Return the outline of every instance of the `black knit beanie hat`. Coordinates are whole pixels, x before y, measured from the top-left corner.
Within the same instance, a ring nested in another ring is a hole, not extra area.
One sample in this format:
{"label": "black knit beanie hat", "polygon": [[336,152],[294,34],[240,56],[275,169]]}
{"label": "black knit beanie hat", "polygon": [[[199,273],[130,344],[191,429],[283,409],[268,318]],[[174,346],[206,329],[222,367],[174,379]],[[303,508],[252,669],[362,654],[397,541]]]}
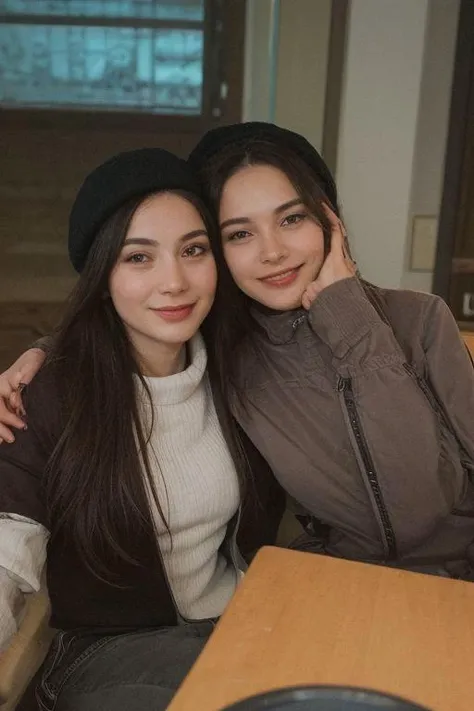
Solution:
{"label": "black knit beanie hat", "polygon": [[117,154],[92,171],[86,178],[78,192],[70,213],[69,226],[68,247],[70,260],[76,271],[80,273],[84,267],[90,249],[100,229],[105,222],[119,207],[132,198],[158,191],[177,189],[185,190],[199,197],[200,191],[191,169],[186,162],[168,151],[158,148],[144,148]]}
{"label": "black knit beanie hat", "polygon": [[329,169],[317,150],[301,135],[270,123],[262,122],[247,122],[219,127],[206,132],[189,156],[188,162],[193,170],[197,173],[205,172],[213,158],[231,144],[241,146],[242,152],[255,141],[263,140],[268,143],[282,144],[299,156],[312,169],[319,184],[333,207],[337,209],[337,191],[335,182]]}

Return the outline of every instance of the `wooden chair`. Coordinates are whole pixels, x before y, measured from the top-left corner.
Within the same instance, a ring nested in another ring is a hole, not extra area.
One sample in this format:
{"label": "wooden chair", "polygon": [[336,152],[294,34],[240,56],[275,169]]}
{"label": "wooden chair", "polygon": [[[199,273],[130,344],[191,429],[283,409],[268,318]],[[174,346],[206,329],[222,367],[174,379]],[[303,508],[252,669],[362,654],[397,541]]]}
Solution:
{"label": "wooden chair", "polygon": [[49,603],[47,593],[43,590],[33,595],[27,601],[25,614],[19,630],[7,650],[0,655],[0,711],[12,711],[25,690],[27,685],[43,660],[51,642],[54,632],[48,625],[49,615]]}

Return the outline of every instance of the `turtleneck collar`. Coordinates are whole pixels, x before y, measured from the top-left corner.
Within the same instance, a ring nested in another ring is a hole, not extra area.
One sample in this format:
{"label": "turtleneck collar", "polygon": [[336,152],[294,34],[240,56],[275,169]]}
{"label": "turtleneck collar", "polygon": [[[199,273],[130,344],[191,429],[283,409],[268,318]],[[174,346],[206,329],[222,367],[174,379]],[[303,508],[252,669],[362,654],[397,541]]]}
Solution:
{"label": "turtleneck collar", "polygon": [[278,311],[267,307],[259,303],[254,302],[251,307],[251,312],[256,321],[264,330],[271,343],[278,345],[282,345],[289,342],[293,339],[296,330],[300,324],[306,320],[307,316],[307,312],[303,307],[289,311]]}
{"label": "turtleneck collar", "polygon": [[199,386],[205,374],[207,365],[207,355],[204,342],[199,331],[188,343],[189,364],[184,370],[173,375],[162,377],[145,377],[145,380],[150,390],[156,405],[174,405],[186,401],[195,391]]}

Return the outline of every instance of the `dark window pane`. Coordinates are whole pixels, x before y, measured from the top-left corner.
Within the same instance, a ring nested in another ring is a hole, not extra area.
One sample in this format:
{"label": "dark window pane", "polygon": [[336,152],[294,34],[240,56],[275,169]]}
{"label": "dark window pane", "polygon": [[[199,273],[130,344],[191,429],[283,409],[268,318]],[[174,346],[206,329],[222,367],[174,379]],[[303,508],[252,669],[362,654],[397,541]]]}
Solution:
{"label": "dark window pane", "polygon": [[9,106],[55,106],[59,107],[143,110],[148,112],[195,115],[201,113],[203,73],[203,31],[197,30],[74,26],[60,25],[30,25],[10,24],[0,26],[0,103]]}

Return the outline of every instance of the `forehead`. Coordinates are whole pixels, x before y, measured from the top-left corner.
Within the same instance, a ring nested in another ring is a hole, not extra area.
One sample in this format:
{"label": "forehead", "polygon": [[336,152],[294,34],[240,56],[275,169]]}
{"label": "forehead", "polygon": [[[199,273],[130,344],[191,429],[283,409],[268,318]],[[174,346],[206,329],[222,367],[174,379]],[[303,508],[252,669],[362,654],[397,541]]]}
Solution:
{"label": "forehead", "polygon": [[298,196],[296,189],[283,171],[273,166],[265,165],[252,165],[242,167],[226,182],[222,195],[220,207],[220,217],[237,211],[243,214],[260,211],[273,210],[282,204]]}
{"label": "forehead", "polygon": [[129,226],[127,236],[153,232],[160,233],[175,233],[177,237],[189,231],[205,227],[202,218],[196,207],[182,196],[172,193],[160,193],[146,198],[139,206],[135,212]]}

